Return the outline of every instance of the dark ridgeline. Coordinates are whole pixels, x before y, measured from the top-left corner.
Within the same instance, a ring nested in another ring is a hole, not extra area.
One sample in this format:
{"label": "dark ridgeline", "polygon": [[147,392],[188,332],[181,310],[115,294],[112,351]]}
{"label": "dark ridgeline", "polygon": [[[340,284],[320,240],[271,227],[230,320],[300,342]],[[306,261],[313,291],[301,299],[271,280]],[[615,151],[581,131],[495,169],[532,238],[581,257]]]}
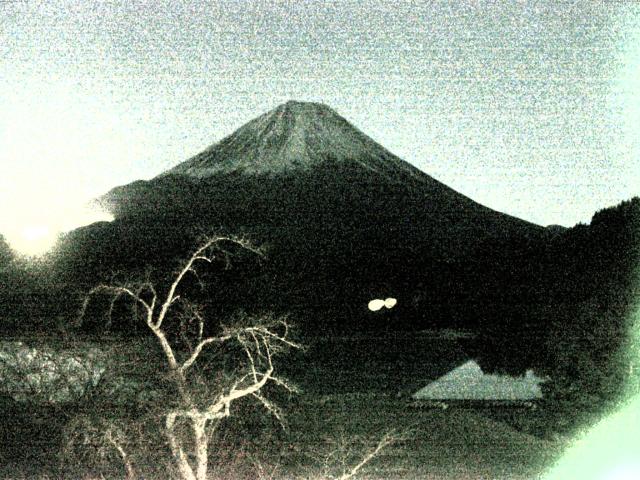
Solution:
{"label": "dark ridgeline", "polygon": [[635,197],[614,207],[596,212],[589,226],[579,225],[568,231],[549,247],[547,264],[548,268],[543,280],[549,293],[549,306],[555,310],[545,317],[548,322],[548,333],[543,350],[546,361],[542,365],[555,380],[547,386],[549,400],[564,403],[564,411],[580,411],[582,406],[586,411],[599,412],[602,406],[617,400],[623,388],[630,392],[640,393],[639,361],[637,344],[638,312],[640,305],[640,198]]}
{"label": "dark ridgeline", "polygon": [[[485,300],[480,305],[481,318],[482,344],[496,348],[486,348],[481,362],[485,368],[518,372],[526,365],[539,367],[542,371],[567,357],[575,357],[572,369],[579,369],[582,352],[587,352],[595,368],[613,359],[621,344],[628,341],[632,310],[639,300],[640,270],[640,198],[636,197],[613,207],[597,212],[589,225],[579,224],[556,235],[541,244],[522,245],[509,251],[502,246],[484,245],[490,252],[485,256],[496,259],[489,267],[497,274],[493,279],[485,276],[482,288],[477,296]],[[510,254],[504,258],[496,254],[506,250]]]}

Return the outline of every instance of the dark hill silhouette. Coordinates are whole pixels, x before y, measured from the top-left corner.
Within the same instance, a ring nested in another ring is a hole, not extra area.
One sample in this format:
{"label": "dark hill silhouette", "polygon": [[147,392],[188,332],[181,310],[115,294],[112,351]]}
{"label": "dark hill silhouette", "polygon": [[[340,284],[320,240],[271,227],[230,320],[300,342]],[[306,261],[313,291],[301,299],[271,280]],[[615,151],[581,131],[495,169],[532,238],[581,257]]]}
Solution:
{"label": "dark hill silhouette", "polygon": [[14,257],[14,254],[8,243],[2,234],[0,234],[0,270],[4,267],[9,264]]}
{"label": "dark hill silhouette", "polygon": [[619,402],[623,389],[637,394],[640,390],[640,376],[635,370],[638,355],[634,354],[640,297],[640,198],[635,198],[596,212],[589,225],[579,224],[556,235],[546,242],[523,249],[522,262],[512,255],[509,267],[499,269],[498,282],[486,277],[480,296],[488,300],[479,310],[484,321],[479,336],[466,351],[476,357],[484,370],[521,374],[528,368],[535,368],[540,374],[551,377],[551,381],[543,384],[547,422],[541,429],[568,431],[585,422],[592,422]]}
{"label": "dark hill silhouette", "polygon": [[[639,257],[640,200],[636,199],[597,213],[590,225],[541,227],[482,206],[394,156],[327,107],[291,101],[254,120],[200,154],[148,181],[138,181],[114,189],[99,200],[116,216],[113,222],[96,224],[71,232],[59,246],[50,278],[68,290],[85,290],[101,281],[142,276],[150,269],[156,281],[172,273],[177,261],[193,249],[200,235],[210,233],[242,235],[267,248],[267,261],[260,263],[253,257],[233,252],[233,269],[202,272],[211,288],[203,292],[194,287],[187,293],[208,304],[210,317],[222,319],[236,310],[290,312],[305,333],[325,335],[337,330],[463,327],[481,333],[464,346],[468,356],[477,359],[484,370],[520,374],[532,367],[554,379],[547,388],[553,400],[584,393],[605,399],[619,389],[624,372],[622,351],[628,340],[628,312],[636,298],[632,295]],[[368,313],[366,306],[370,298],[396,297],[399,304],[390,312]],[[67,296],[52,291],[52,303],[57,306]]]}
{"label": "dark hill silhouette", "polygon": [[[514,239],[540,239],[548,235],[544,228],[482,206],[398,158],[347,122],[329,107],[313,103],[289,102],[253,120],[213,146],[151,180],[141,181],[113,189],[99,201],[115,215],[115,222],[88,227],[71,234],[61,249],[68,271],[89,281],[96,269],[104,273],[146,263],[160,268],[192,247],[198,234],[212,232],[243,234],[268,247],[268,263],[251,283],[256,292],[251,297],[264,308],[313,310],[319,316],[336,320],[367,316],[366,303],[374,294],[393,294],[399,298],[398,315],[406,308],[416,309],[416,292],[450,282],[447,264],[462,262],[486,241],[511,243]],[[431,299],[434,305],[447,301],[443,298]],[[405,311],[405,320],[416,316]]]}
{"label": "dark hill silhouette", "polygon": [[[492,371],[494,363],[499,371],[509,358],[519,358],[522,363],[510,362],[517,371],[522,371],[524,365],[539,365],[544,371],[550,356],[559,357],[557,344],[575,341],[590,351],[590,355],[612,355],[626,335],[632,309],[638,300],[637,287],[640,276],[640,198],[635,198],[595,213],[589,225],[579,224],[555,235],[542,244],[521,245],[521,255],[509,254],[508,263],[498,262],[492,270],[499,272],[498,280],[492,281],[486,276],[484,284],[478,291],[481,298],[486,299],[489,313],[483,329],[486,337],[481,343],[485,347],[491,342],[495,348],[486,349],[482,365]],[[609,345],[595,348],[590,342],[603,341]],[[554,352],[544,352],[542,338],[546,338],[547,347]],[[502,247],[484,246],[490,250],[505,251]],[[512,285],[506,289],[500,288],[506,284]]]}

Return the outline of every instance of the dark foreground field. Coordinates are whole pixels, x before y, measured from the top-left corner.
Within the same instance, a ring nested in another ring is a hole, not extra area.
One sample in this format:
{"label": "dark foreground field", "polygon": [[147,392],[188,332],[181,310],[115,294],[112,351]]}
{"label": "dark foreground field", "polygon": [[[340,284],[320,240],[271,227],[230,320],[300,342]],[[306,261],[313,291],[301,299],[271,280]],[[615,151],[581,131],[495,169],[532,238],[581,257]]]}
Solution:
{"label": "dark foreground field", "polygon": [[[422,407],[405,396],[414,386],[439,375],[465,355],[453,338],[424,336],[416,337],[322,339],[309,343],[307,353],[294,355],[282,369],[302,387],[302,392],[291,397],[276,395],[286,416],[287,430],[282,430],[275,421],[252,422],[240,415],[228,421],[245,424],[244,441],[237,438],[242,429],[221,430],[218,444],[212,446],[212,478],[273,478],[336,478],[372,450],[385,434],[390,433],[395,440],[360,471],[358,478],[383,479],[535,479],[562,454],[563,441],[544,439],[519,431],[498,419],[501,413],[480,407],[452,406],[446,409]],[[66,439],[65,428],[79,412],[91,412],[91,404],[78,409],[58,408],[31,410],[4,400],[0,442],[0,478],[124,478],[123,469],[113,457],[111,463],[98,459],[102,452],[96,449],[92,459],[91,444],[81,456],[70,456],[59,449]],[[158,365],[151,343],[113,341],[105,347],[116,361],[111,377],[130,375],[141,380],[154,375]],[[146,473],[145,478],[167,477],[162,463],[139,465]],[[529,409],[511,409],[508,416],[524,422],[536,412]],[[165,439],[158,437],[149,442],[147,448],[162,453]],[[262,417],[261,411],[250,407],[248,416]]]}

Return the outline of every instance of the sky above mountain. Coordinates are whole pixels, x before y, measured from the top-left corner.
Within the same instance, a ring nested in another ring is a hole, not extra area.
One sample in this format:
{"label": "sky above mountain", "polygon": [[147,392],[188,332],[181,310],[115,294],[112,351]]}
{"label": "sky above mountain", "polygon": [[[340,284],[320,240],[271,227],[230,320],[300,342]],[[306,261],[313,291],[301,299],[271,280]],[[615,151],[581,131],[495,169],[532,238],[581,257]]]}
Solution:
{"label": "sky above mountain", "polygon": [[640,42],[640,5],[636,2],[531,1],[331,2],[234,2],[124,1],[94,2],[50,0],[46,2],[0,1],[0,229],[12,235],[50,223],[73,223],[77,204],[135,179],[150,178],[188,158],[227,135],[251,119],[290,99],[324,102],[387,149],[460,192],[492,208],[536,223],[569,225],[588,220],[594,211],[640,193]]}

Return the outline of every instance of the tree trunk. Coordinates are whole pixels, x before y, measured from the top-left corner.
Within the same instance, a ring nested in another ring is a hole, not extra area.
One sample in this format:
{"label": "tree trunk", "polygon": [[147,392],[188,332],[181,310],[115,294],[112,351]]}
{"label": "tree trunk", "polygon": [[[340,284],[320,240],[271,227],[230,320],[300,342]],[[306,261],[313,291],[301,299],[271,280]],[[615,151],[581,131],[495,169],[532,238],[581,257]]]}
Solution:
{"label": "tree trunk", "polygon": [[207,422],[205,418],[195,418],[193,421],[193,427],[196,452],[196,476],[197,480],[206,480],[208,464],[208,439],[206,433],[206,424]]}
{"label": "tree trunk", "polygon": [[171,450],[176,462],[181,480],[199,480],[194,473],[192,468],[184,451],[180,445],[178,440],[176,437],[174,428],[176,419],[176,413],[170,413],[166,419],[166,432]]}

